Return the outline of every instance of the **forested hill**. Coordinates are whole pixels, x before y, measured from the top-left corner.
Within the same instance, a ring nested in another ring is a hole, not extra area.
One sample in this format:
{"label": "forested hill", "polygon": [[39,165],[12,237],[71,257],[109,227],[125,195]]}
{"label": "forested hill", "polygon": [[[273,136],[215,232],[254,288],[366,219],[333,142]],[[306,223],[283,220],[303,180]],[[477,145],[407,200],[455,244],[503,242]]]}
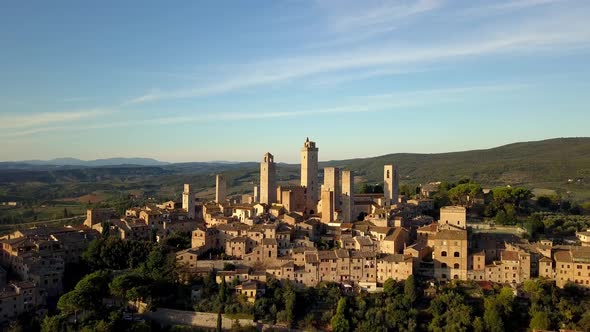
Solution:
{"label": "forested hill", "polygon": [[416,184],[434,181],[455,181],[463,177],[471,178],[485,185],[537,185],[545,183],[567,183],[568,179],[575,180],[582,177],[582,182],[590,183],[590,138],[559,138],[539,141],[516,143],[489,149],[447,153],[429,154],[423,154],[401,153],[369,158],[324,162],[321,166],[339,166],[354,170],[357,174],[363,176],[368,182],[377,182],[382,181],[383,171],[383,165],[389,163],[397,163],[402,181]]}

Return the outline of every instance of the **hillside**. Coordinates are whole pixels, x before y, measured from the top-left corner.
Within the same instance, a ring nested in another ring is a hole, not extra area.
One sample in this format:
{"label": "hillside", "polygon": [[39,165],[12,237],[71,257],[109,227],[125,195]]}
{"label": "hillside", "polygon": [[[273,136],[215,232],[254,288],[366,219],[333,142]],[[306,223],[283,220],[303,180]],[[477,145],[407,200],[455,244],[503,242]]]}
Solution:
{"label": "hillside", "polygon": [[490,149],[459,152],[432,154],[393,154],[371,158],[324,162],[321,166],[338,166],[348,168],[365,177],[368,181],[377,182],[382,180],[382,165],[389,163],[396,163],[404,182],[416,184],[424,183],[436,180],[455,181],[463,177],[471,178],[486,185],[525,185],[547,183],[566,183],[568,179],[583,178],[590,182],[590,138],[561,138],[541,141],[516,143]]}
{"label": "hillside", "polygon": [[[555,190],[562,194],[569,192],[577,200],[590,200],[590,138],[562,138],[540,141],[516,143],[491,149],[435,154],[419,154],[403,153],[360,159],[321,162],[319,167],[336,166],[355,171],[358,182],[381,183],[383,164],[394,163],[398,165],[402,183],[413,185],[435,181],[456,181],[463,177],[469,177],[488,187],[500,185],[519,185],[531,188]],[[200,162],[150,166],[136,166],[130,165],[97,167],[53,166],[37,166],[25,167],[21,164],[4,163],[0,169],[0,200],[37,201],[60,199],[72,199],[92,193],[99,193],[103,197],[121,196],[129,193],[151,197],[179,198],[183,183],[191,183],[200,197],[213,197],[214,175],[223,172],[229,180],[229,194],[251,192],[253,185],[258,182],[259,164],[254,162],[240,163],[214,162],[210,163]],[[278,164],[278,183],[297,183],[299,178],[299,165]],[[573,183],[567,184],[568,179],[574,179]]]}

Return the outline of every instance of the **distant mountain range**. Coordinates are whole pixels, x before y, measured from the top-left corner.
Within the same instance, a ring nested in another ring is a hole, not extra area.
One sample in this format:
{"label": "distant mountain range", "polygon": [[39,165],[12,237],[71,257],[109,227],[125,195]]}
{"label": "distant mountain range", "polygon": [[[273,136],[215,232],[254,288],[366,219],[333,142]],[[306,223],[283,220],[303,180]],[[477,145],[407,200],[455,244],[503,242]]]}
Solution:
{"label": "distant mountain range", "polygon": [[169,163],[160,161],[150,158],[113,158],[90,160],[82,160],[74,158],[55,158],[57,159],[45,160],[30,160],[11,162],[15,164],[23,164],[39,166],[39,165],[56,166],[76,166],[93,167],[110,166],[127,165],[150,166],[159,166],[168,165]]}

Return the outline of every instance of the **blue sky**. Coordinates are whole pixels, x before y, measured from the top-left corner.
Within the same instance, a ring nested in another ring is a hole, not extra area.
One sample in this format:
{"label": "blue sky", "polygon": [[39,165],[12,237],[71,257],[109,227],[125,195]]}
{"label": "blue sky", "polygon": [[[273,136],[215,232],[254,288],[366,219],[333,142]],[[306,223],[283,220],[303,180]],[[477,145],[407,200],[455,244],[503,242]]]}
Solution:
{"label": "blue sky", "polygon": [[512,142],[574,136],[590,136],[590,1],[559,0],[456,1],[444,0],[383,1],[270,0],[266,1],[110,1],[94,2],[68,1],[3,1],[0,8],[0,160],[44,159],[67,156],[90,159],[119,156],[150,157],[168,161],[259,160],[266,151],[272,152],[279,162],[297,162],[300,148],[307,135],[318,143],[321,160],[372,156],[398,152],[441,152],[493,147]]}

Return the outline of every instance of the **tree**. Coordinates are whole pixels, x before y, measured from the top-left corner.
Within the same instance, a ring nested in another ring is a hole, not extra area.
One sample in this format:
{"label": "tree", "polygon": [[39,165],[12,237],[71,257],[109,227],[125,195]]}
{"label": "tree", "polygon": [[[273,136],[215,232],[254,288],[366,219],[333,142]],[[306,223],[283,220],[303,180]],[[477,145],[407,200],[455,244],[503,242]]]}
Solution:
{"label": "tree", "polygon": [[407,279],[405,280],[404,285],[404,294],[405,298],[409,301],[410,304],[414,304],[417,298],[417,288],[415,280],[413,275],[409,275]]}
{"label": "tree", "polygon": [[505,211],[504,210],[500,210],[496,215],[495,220],[496,223],[500,225],[504,225],[508,224],[508,218]]}
{"label": "tree", "polygon": [[64,330],[61,327],[63,319],[63,317],[59,315],[53,316],[47,316],[49,315],[45,316],[41,324],[41,332],[52,332]]}
{"label": "tree", "polygon": [[533,314],[530,324],[530,328],[533,330],[549,330],[550,328],[551,322],[549,316],[549,314],[545,311],[538,311]]}
{"label": "tree", "polygon": [[286,322],[288,327],[292,327],[295,320],[296,295],[296,294],[291,285],[289,281],[287,281],[285,286],[285,290],[283,294],[284,300],[286,318]]}
{"label": "tree", "polygon": [[86,276],[78,282],[74,289],[60,297],[57,304],[58,308],[59,309],[66,314],[76,314],[81,311],[88,310],[95,311],[103,307],[102,300],[108,291],[109,273],[105,271],[97,271]]}
{"label": "tree", "polygon": [[383,290],[385,294],[389,297],[391,297],[399,293],[399,285],[394,279],[390,278],[384,282],[383,286]]}
{"label": "tree", "polygon": [[473,331],[476,332],[485,332],[485,325],[481,317],[476,317],[473,322]]}
{"label": "tree", "polygon": [[431,331],[466,331],[471,326],[472,316],[472,310],[470,306],[466,305],[464,296],[454,291],[450,291],[439,295],[431,301],[429,310],[433,317],[433,318],[427,328]]}
{"label": "tree", "polygon": [[484,322],[486,329],[490,332],[504,332],[504,323],[501,316],[500,312],[499,307],[495,298],[496,297],[489,297],[484,300]]}
{"label": "tree", "polygon": [[350,331],[350,324],[346,316],[347,305],[347,301],[345,297],[339,299],[336,314],[332,318],[330,323],[332,327],[332,331],[337,332],[346,332]]}
{"label": "tree", "polygon": [[475,198],[482,195],[482,189],[480,185],[473,182],[469,182],[460,184],[453,188],[448,191],[448,195],[452,202],[457,205],[467,206],[471,206]]}
{"label": "tree", "polygon": [[533,239],[537,239],[539,236],[544,234],[545,230],[545,226],[542,220],[542,217],[538,214],[534,214],[530,216],[529,217],[526,222],[526,227],[528,232],[531,236]]}

